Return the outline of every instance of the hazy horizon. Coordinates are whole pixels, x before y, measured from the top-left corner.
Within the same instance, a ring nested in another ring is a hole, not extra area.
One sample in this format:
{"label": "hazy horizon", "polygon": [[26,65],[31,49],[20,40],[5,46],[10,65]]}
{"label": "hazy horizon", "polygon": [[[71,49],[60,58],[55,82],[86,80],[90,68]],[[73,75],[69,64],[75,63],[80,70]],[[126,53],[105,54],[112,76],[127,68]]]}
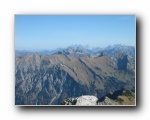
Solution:
{"label": "hazy horizon", "polygon": [[[74,44],[64,47],[60,47],[52,49],[43,49],[45,48],[41,49],[16,49],[14,50],[23,51],[45,51],[43,50],[50,51],[60,49],[64,49],[75,45],[78,46],[80,46],[82,44]],[[82,45],[84,47],[88,47],[89,49],[100,48],[104,49],[108,47],[118,45],[129,46],[136,47],[132,45],[118,44],[112,44],[114,45],[109,45],[105,47],[101,47],[99,46],[95,47],[97,46],[93,47],[88,45]]]}
{"label": "hazy horizon", "polygon": [[103,48],[109,46],[109,45],[120,44],[124,45],[135,46],[136,41],[135,38],[135,16],[133,15],[16,15],[15,18],[15,50],[51,50],[59,48],[64,48],[74,44],[81,45],[87,45],[91,47],[99,47]]}

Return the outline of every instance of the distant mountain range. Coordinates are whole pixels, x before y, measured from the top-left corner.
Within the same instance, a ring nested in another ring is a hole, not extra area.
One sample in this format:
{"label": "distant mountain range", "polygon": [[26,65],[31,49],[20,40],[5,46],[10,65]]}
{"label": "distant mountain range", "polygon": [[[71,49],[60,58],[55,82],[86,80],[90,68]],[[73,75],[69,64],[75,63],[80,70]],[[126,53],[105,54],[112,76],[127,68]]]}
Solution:
{"label": "distant mountain range", "polygon": [[30,52],[22,51],[16,51],[15,57],[16,55],[15,61],[16,65],[15,67],[16,71],[15,74],[16,78],[15,91],[15,104],[18,105],[60,105],[65,98],[72,98],[84,95],[92,95],[96,96],[99,100],[108,94],[112,94],[116,91],[124,89],[135,92],[135,48],[131,46],[116,45],[105,48],[104,49],[100,48],[90,48],[87,46],[76,45],[72,45],[64,49],[59,49],[51,51]]}
{"label": "distant mountain range", "polygon": [[67,54],[67,50],[69,52],[71,52],[72,49],[72,52],[76,50],[79,51],[83,51],[89,54],[98,54],[105,55],[103,54],[107,55],[106,54],[110,56],[116,53],[120,53],[131,56],[131,57],[135,57],[135,48],[134,46],[130,46],[118,44],[110,46],[109,46],[105,48],[95,47],[89,47],[88,45],[82,46],[84,45],[73,45],[69,46],[66,48],[59,48],[52,50],[36,50],[38,51],[34,50],[16,50],[15,52],[18,54],[34,53],[38,53],[43,54],[50,55],[54,54],[58,52],[63,52]]}

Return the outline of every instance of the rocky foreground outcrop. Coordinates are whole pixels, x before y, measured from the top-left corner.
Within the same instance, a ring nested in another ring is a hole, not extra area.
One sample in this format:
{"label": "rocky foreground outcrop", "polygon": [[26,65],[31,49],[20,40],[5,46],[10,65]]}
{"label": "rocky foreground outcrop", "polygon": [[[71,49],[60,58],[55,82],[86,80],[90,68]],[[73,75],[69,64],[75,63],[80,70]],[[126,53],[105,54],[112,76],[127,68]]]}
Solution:
{"label": "rocky foreground outcrop", "polygon": [[103,101],[101,98],[101,100],[96,97],[92,95],[83,95],[79,97],[73,98],[68,98],[63,100],[61,104],[64,105],[71,105],[84,106],[88,106],[103,105],[135,105],[135,94],[132,92],[128,90],[123,90],[121,94],[118,94],[113,96],[113,95],[108,97],[107,94],[105,97],[104,95]]}
{"label": "rocky foreground outcrop", "polygon": [[80,105],[78,106],[82,105],[86,105],[84,106],[89,105],[97,105],[98,98],[94,96],[90,95],[85,95],[75,98],[71,98],[65,99],[62,103],[62,105]]}

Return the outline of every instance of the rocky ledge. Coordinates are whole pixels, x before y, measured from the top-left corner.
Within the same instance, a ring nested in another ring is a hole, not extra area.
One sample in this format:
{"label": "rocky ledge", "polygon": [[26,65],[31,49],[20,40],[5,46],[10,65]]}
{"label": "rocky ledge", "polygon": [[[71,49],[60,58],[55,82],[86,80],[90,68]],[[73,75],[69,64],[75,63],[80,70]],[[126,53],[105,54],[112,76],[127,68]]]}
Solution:
{"label": "rocky ledge", "polygon": [[135,105],[135,93],[132,92],[128,90],[122,90],[122,91],[121,95],[120,92],[117,96],[116,93],[116,92],[113,94],[104,96],[102,99],[98,99],[98,98],[92,95],[83,95],[79,97],[73,98],[68,98],[63,100],[61,104],[64,105],[71,105],[86,106],[102,105]]}
{"label": "rocky ledge", "polygon": [[81,106],[81,105],[85,106],[90,105],[97,105],[98,98],[94,96],[90,95],[83,95],[85,96],[81,96],[76,98],[68,98],[63,100],[62,105],[77,105]]}

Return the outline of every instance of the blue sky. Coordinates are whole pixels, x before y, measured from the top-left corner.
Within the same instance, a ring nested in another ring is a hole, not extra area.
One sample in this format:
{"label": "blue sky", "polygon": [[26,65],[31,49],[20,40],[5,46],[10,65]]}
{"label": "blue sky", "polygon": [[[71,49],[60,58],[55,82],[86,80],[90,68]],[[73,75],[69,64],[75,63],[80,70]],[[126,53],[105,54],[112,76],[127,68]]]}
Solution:
{"label": "blue sky", "polygon": [[105,47],[109,45],[120,44],[130,45],[135,46],[135,41],[136,43],[135,36],[135,16],[133,15],[15,15],[15,44],[16,50],[49,50],[59,48],[63,48],[68,46],[74,44],[88,45],[92,47]]}

